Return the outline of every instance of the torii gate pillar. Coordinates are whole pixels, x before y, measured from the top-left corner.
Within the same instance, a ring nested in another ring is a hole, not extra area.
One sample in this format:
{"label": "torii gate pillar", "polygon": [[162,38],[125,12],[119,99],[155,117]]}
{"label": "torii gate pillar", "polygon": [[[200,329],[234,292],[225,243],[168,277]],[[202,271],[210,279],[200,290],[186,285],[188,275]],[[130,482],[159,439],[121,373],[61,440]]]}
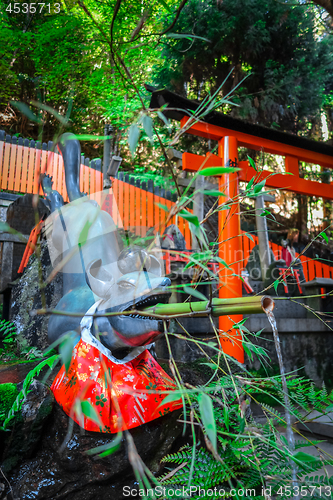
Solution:
{"label": "torii gate pillar", "polygon": [[[242,252],[240,226],[240,210],[239,203],[234,202],[229,210],[225,210],[219,211],[218,241],[223,242],[219,244],[219,257],[222,259],[231,267],[232,271],[224,267],[220,263],[219,272],[220,285],[219,292],[219,298],[223,298],[242,297],[242,281],[236,276],[232,276],[232,274],[240,276],[242,264]],[[239,329],[234,329],[233,325],[242,319],[243,315],[236,315],[231,317],[225,316],[219,316],[219,328],[222,332],[220,338],[223,350],[227,354],[244,364],[244,352],[241,335]],[[223,166],[238,166],[238,142],[236,137],[231,136],[227,136],[219,140],[218,147],[218,154],[222,159]],[[226,200],[232,199],[239,194],[239,185],[238,172],[222,174],[219,179],[219,190],[225,194],[226,198],[220,197],[219,202],[220,206]]]}

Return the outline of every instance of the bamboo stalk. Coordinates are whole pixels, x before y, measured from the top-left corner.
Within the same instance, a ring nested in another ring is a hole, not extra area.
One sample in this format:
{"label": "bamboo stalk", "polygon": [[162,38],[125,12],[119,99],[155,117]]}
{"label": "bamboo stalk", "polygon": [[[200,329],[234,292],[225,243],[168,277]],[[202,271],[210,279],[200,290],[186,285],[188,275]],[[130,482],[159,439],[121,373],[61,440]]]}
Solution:
{"label": "bamboo stalk", "polygon": [[[251,296],[249,297],[242,297],[221,299],[215,298],[212,300],[211,309],[212,316],[218,316],[240,314],[251,314],[266,313],[273,310],[275,304],[271,297],[267,296]],[[205,301],[164,304],[159,304],[143,309],[147,313],[169,316],[179,314],[191,316],[194,311],[197,317],[202,317],[207,316],[210,311],[210,301]]]}

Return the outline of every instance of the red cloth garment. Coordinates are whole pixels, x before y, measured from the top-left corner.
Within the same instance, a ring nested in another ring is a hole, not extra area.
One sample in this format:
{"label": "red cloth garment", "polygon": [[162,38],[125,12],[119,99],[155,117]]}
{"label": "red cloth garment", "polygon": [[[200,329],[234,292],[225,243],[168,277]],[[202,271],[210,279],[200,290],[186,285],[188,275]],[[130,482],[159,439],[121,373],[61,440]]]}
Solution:
{"label": "red cloth garment", "polygon": [[[57,375],[51,387],[56,400],[66,413],[76,422],[87,430],[96,432],[115,433],[121,430],[130,429],[141,425],[182,407],[182,401],[178,400],[159,406],[167,394],[157,392],[174,390],[176,386],[175,382],[171,379],[159,365],[145,347],[136,348],[133,353],[135,357],[129,360],[116,360],[112,355],[90,332],[92,317],[85,316],[81,323],[81,339],[74,349],[70,366],[67,375],[64,365]],[[75,412],[75,402],[81,400],[87,400],[93,405],[100,419],[99,425],[85,415],[83,419]],[[88,312],[94,312],[91,308]]]}
{"label": "red cloth garment", "polygon": [[282,259],[285,260],[287,267],[289,267],[296,257],[295,250],[294,248],[288,245],[282,249]]}

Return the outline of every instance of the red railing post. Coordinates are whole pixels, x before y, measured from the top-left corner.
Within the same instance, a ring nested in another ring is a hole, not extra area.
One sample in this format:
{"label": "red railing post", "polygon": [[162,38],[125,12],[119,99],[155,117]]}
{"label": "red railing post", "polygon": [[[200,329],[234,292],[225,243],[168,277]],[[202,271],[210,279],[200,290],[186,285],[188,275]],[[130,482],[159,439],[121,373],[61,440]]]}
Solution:
{"label": "red railing post", "polygon": [[[232,274],[240,275],[243,257],[242,250],[240,226],[239,204],[237,201],[231,204],[230,210],[223,210],[219,211],[219,243],[219,257],[225,261],[229,265],[231,269],[226,268],[223,264],[219,264],[219,275],[220,281],[219,298],[242,297],[242,281],[236,276],[232,276]],[[232,326],[242,319],[242,315],[236,315],[229,318],[228,316],[220,316],[219,321],[219,328],[221,331],[221,341],[222,347],[225,353],[233,357],[243,364],[244,360],[244,350],[242,344],[240,331]],[[219,155],[223,160],[224,166],[237,166],[238,162],[238,155],[237,138],[229,136],[219,140]],[[227,196],[220,198],[220,205],[226,200],[230,200],[238,195],[238,172],[222,174],[219,180],[219,190]]]}

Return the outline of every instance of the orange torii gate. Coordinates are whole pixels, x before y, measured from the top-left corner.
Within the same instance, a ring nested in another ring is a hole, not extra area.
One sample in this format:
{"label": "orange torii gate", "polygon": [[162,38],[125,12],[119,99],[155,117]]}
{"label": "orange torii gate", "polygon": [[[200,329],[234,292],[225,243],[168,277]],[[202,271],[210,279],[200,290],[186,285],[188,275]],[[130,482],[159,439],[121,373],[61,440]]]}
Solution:
{"label": "orange torii gate", "polygon": [[[249,182],[254,176],[260,181],[265,180],[265,186],[286,190],[306,195],[321,197],[328,200],[333,200],[333,184],[307,180],[299,177],[299,161],[320,165],[324,169],[333,169],[333,147],[328,145],[241,121],[216,112],[211,112],[205,116],[205,121],[195,121],[192,114],[184,110],[196,110],[200,105],[166,90],[153,92],[150,106],[155,109],[167,104],[164,114],[168,117],[180,120],[182,127],[188,127],[186,132],[194,135],[213,140],[218,141],[218,155],[208,153],[206,157],[184,152],[182,157],[184,170],[197,171],[202,168],[224,166],[236,166],[241,170],[231,173],[225,173],[219,176],[219,189],[227,198],[220,198],[220,204],[226,200],[234,198],[239,192],[239,181]],[[219,211],[219,256],[230,265],[229,269],[220,264],[219,275],[223,285],[219,290],[219,298],[241,297],[242,293],[242,282],[238,277],[241,272],[241,260],[238,256],[242,254],[239,207],[238,203],[232,203],[229,210]],[[293,175],[274,174],[264,169],[259,173],[252,168],[247,160],[238,162],[238,150],[241,146],[273,154],[285,156],[285,173]],[[219,317],[219,328],[228,334],[221,337],[222,346],[225,352],[244,363],[244,352],[239,331],[233,328],[234,323],[241,320],[242,316],[238,315],[231,318],[224,316]]]}

